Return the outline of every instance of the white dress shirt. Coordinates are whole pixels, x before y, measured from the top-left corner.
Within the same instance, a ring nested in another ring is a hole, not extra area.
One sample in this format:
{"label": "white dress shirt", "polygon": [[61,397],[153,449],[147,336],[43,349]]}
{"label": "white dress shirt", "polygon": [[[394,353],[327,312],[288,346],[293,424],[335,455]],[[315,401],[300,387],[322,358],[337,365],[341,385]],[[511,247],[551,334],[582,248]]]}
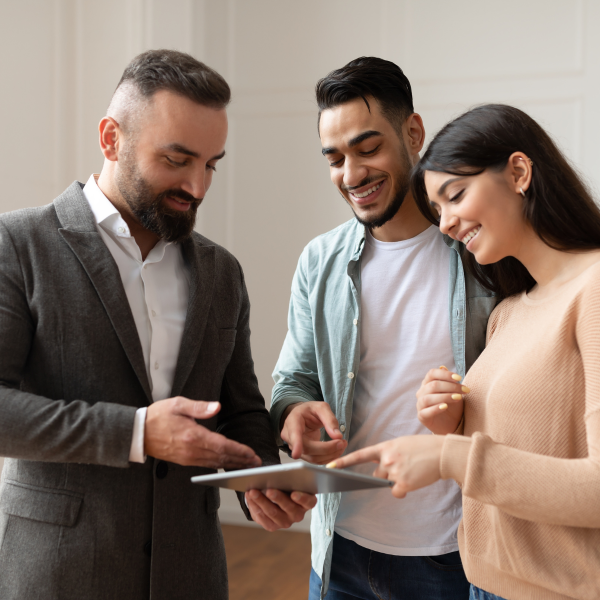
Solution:
{"label": "white dress shirt", "polygon": [[[141,344],[153,400],[157,401],[170,397],[187,311],[189,296],[189,268],[185,265],[180,245],[160,240],[143,261],[140,249],[120,213],[99,188],[96,181],[98,175],[91,175],[83,190],[84,195],[94,215],[99,233],[112,255],[118,267],[123,285],[131,308]],[[133,462],[144,462],[144,427],[147,408],[143,407],[136,412],[129,460]]]}

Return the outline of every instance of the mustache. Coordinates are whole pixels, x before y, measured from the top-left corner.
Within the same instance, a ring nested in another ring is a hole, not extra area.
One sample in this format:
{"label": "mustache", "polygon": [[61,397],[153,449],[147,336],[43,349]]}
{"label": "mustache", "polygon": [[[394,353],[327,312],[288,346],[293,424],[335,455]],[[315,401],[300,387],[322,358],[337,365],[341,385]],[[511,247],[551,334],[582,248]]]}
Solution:
{"label": "mustache", "polygon": [[160,201],[167,197],[175,198],[191,204],[196,207],[200,205],[204,198],[197,198],[186,192],[182,190],[178,189],[170,189],[162,192],[158,195],[157,199]]}
{"label": "mustache", "polygon": [[353,190],[360,188],[369,184],[376,181],[381,181],[381,176],[377,177],[369,176],[362,180],[359,184],[354,186],[350,186],[342,185],[341,188],[343,191],[347,191],[350,192]]}

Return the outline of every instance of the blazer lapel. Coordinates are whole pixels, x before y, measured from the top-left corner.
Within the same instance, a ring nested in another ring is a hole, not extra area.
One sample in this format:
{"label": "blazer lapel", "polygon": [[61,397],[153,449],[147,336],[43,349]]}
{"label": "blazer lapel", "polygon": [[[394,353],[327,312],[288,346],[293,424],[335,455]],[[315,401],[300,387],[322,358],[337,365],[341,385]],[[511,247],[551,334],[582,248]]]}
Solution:
{"label": "blazer lapel", "polygon": [[124,350],[147,396],[148,401],[152,402],[152,397],[142,349],[135,323],[116,263],[97,230],[95,219],[83,194],[81,184],[74,182],[63,194],[56,199],[54,204],[58,218],[62,226],[59,233],[79,260],[91,281],[106,311]]}
{"label": "blazer lapel", "polygon": [[215,278],[215,246],[204,246],[193,234],[182,245],[184,259],[190,267],[190,294],[185,324],[172,389],[172,396],[180,395],[195,363],[201,346],[208,318],[214,290]]}

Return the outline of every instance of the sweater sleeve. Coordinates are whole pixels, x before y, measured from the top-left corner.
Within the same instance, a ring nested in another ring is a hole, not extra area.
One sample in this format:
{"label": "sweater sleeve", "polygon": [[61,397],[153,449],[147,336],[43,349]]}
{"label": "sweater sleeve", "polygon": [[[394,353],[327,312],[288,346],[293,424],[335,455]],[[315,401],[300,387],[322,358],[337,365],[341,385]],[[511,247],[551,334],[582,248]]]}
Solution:
{"label": "sweater sleeve", "polygon": [[585,402],[585,429],[588,451],[588,457],[573,459],[561,458],[535,454],[495,442],[490,436],[479,432],[470,437],[447,435],[442,451],[441,470],[443,479],[453,478],[460,484],[464,495],[485,504],[492,505],[515,517],[539,523],[600,529],[600,511],[597,506],[600,495],[600,280],[595,280],[585,287],[573,308],[575,340],[580,352],[585,380],[585,398],[573,400]]}

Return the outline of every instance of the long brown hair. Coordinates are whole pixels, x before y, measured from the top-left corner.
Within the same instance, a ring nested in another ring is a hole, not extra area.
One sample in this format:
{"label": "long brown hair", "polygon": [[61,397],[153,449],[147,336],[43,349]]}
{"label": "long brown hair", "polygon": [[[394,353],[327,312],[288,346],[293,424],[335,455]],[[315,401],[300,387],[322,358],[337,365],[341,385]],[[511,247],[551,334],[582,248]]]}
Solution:
{"label": "long brown hair", "polygon": [[[536,234],[550,247],[565,251],[600,249],[600,211],[583,181],[541,126],[523,111],[507,105],[489,104],[472,109],[449,123],[437,133],[420,161],[413,170],[411,177],[412,194],[421,213],[433,223],[439,226],[439,220],[430,207],[424,181],[425,171],[436,171],[462,176],[478,175],[487,169],[497,172],[505,168],[509,158],[514,152],[522,151],[533,161],[532,179],[523,201],[523,212]],[[471,253],[465,252],[464,260],[466,267],[480,283],[503,298],[533,288],[535,281],[524,266],[515,258],[507,257],[494,264],[480,266]]]}

